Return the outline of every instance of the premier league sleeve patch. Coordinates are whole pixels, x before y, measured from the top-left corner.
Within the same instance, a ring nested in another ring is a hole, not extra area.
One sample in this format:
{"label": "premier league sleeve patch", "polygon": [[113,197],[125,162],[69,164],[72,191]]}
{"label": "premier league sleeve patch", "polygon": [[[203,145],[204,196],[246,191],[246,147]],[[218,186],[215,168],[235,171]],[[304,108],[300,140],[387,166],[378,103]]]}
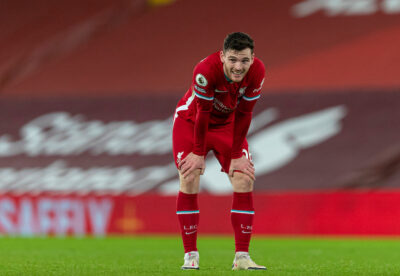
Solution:
{"label": "premier league sleeve patch", "polygon": [[200,86],[203,87],[207,86],[208,82],[207,80],[203,75],[199,73],[199,74],[196,75],[195,78],[196,83]]}

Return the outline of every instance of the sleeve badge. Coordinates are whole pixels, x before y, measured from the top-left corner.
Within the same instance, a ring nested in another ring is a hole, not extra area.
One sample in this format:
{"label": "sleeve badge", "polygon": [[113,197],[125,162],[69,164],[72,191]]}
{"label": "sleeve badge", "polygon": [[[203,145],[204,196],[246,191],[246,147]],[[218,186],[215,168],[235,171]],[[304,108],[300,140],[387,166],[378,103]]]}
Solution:
{"label": "sleeve badge", "polygon": [[206,78],[201,74],[197,74],[195,78],[196,83],[200,86],[203,87],[207,86],[208,82]]}

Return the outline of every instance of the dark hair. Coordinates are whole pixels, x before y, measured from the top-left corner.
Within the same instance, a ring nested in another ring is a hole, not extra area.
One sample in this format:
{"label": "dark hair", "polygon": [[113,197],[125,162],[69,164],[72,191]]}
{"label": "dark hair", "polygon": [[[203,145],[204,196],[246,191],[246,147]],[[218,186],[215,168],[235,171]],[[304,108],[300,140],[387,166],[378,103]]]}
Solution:
{"label": "dark hair", "polygon": [[252,38],[247,34],[242,32],[236,32],[228,34],[224,41],[223,50],[225,52],[228,50],[232,50],[241,51],[247,48],[250,48],[252,54],[253,52],[254,46],[254,42]]}

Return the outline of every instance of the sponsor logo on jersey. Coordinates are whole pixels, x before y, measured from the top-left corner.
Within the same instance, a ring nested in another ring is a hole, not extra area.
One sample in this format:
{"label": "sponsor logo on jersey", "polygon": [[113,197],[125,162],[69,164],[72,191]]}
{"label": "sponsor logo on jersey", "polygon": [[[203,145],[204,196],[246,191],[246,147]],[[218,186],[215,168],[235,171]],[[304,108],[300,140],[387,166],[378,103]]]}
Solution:
{"label": "sponsor logo on jersey", "polygon": [[195,89],[199,92],[204,93],[206,93],[206,90],[197,86],[198,85],[195,85]]}
{"label": "sponsor logo on jersey", "polygon": [[228,91],[227,90],[223,90],[215,89],[214,91],[218,93],[227,93]]}
{"label": "sponsor logo on jersey", "polygon": [[217,110],[223,113],[229,113],[233,112],[236,107],[234,109],[230,108],[229,108],[222,103],[224,102],[222,102],[216,98],[214,98],[213,107]]}
{"label": "sponsor logo on jersey", "polygon": [[207,86],[208,82],[207,80],[203,75],[199,73],[199,74],[196,75],[195,80],[198,85],[202,87],[203,87]]}

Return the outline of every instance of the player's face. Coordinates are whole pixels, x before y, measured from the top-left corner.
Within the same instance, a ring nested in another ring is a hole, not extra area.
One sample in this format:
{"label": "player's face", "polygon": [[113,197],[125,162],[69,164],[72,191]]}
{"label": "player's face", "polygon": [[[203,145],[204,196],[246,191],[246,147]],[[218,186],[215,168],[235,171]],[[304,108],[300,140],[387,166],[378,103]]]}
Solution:
{"label": "player's face", "polygon": [[243,80],[249,69],[254,60],[254,54],[252,54],[250,47],[240,51],[232,50],[228,50],[225,52],[221,51],[221,59],[223,66],[224,72],[228,78],[234,82],[239,82]]}

